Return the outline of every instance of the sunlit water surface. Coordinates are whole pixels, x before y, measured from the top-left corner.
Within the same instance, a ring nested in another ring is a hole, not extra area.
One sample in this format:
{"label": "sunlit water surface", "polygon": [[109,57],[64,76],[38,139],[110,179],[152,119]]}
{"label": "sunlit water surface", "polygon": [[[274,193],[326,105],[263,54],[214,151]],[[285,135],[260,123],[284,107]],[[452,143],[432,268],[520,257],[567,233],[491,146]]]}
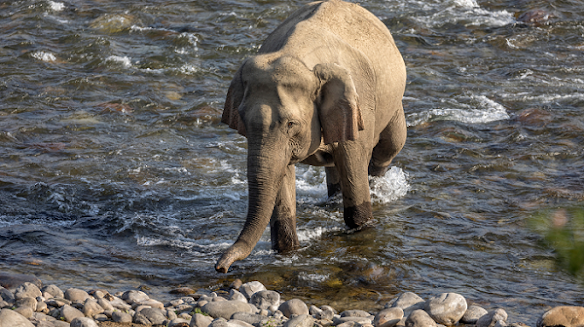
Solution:
{"label": "sunlit water surface", "polygon": [[[408,81],[404,103],[409,128],[407,144],[385,177],[372,180],[375,226],[357,233],[346,232],[339,201],[327,199],[323,168],[297,167],[299,237],[302,249],[286,256],[271,252],[268,231],[248,259],[236,264],[228,275],[216,274],[212,266],[222,251],[236,239],[247,209],[246,140],[219,122],[228,83],[243,59],[255,53],[267,34],[305,1],[236,0],[230,1],[25,1],[0,1],[0,271],[34,274],[44,281],[67,287],[102,287],[115,291],[146,285],[159,298],[175,286],[220,288],[236,278],[260,280],[270,288],[320,304],[328,303],[338,308],[378,308],[399,291],[413,291],[425,297],[446,291],[457,292],[488,308],[505,307],[512,320],[532,324],[550,305],[583,305],[581,282],[555,267],[553,253],[528,226],[529,218],[542,209],[576,205],[584,201],[584,8],[579,0],[482,0],[362,1],[361,5],[376,14],[391,30],[408,67]],[[525,25],[517,17],[532,9],[543,9],[550,17]]]}

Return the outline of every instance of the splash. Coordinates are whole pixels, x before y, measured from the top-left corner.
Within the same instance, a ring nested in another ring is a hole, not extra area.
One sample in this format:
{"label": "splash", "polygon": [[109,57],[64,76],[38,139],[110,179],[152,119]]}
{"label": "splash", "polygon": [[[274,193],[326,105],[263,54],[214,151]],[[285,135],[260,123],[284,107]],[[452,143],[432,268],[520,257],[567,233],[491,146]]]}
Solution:
{"label": "splash", "polygon": [[113,56],[109,56],[106,60],[106,62],[112,63],[120,65],[124,68],[129,68],[131,67],[131,63],[130,59],[126,56],[122,56],[124,57],[119,56],[111,55]]}
{"label": "splash", "polygon": [[400,168],[392,166],[384,176],[378,177],[370,177],[371,198],[374,203],[387,204],[405,196],[411,187],[407,180],[407,174]]}
{"label": "splash", "polygon": [[57,60],[56,56],[49,52],[39,51],[32,54],[32,57],[38,60],[44,61],[47,62],[53,62]]}

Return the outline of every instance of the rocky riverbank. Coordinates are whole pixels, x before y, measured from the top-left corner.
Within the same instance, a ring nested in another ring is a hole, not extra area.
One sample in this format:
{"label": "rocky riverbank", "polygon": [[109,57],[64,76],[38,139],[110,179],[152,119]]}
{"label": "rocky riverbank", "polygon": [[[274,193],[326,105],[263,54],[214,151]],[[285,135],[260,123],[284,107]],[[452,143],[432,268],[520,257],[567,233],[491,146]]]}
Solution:
{"label": "rocky riverbank", "polygon": [[[30,279],[17,285],[6,283],[0,285],[0,327],[112,327],[135,326],[200,327],[398,327],[432,327],[458,325],[484,327],[527,326],[523,323],[514,321],[503,308],[483,308],[473,304],[469,305],[462,295],[454,293],[442,293],[426,300],[411,292],[405,292],[385,304],[385,308],[377,312],[361,310],[347,310],[339,312],[327,305],[316,307],[298,299],[286,299],[279,293],[268,289],[259,281],[243,283],[237,279],[231,286],[229,292],[219,294],[204,289],[196,291],[187,288],[175,289],[176,299],[163,303],[138,290],[130,290],[113,294],[104,289],[84,290],[73,288],[62,290],[54,285],[43,285],[37,278]],[[543,313],[537,323],[537,327],[564,326],[568,327],[584,325],[584,307],[574,307],[560,306]]]}

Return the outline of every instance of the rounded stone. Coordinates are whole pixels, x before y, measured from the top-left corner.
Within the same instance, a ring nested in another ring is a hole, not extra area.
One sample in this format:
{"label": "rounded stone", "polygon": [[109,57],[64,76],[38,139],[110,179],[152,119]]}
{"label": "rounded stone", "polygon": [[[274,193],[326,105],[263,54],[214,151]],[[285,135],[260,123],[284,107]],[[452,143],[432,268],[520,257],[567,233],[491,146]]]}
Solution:
{"label": "rounded stone", "polygon": [[171,319],[167,326],[168,327],[188,327],[189,325],[189,320],[184,319],[180,318]]}
{"label": "rounded stone", "polygon": [[16,303],[17,307],[23,307],[23,306],[31,308],[34,311],[36,311],[38,303],[38,301],[34,298],[28,297],[17,300]]}
{"label": "rounded stone", "polygon": [[274,306],[279,304],[280,300],[280,294],[274,291],[268,290],[263,290],[254,293],[251,297],[250,303],[254,305],[258,308],[267,310],[270,306]]}
{"label": "rounded stone", "polygon": [[559,326],[572,327],[584,325],[584,307],[576,306],[559,306],[553,308],[542,315],[537,322],[537,327],[544,327]]}
{"label": "rounded stone", "polygon": [[246,322],[247,323],[254,325],[260,325],[260,323],[267,317],[260,315],[251,313],[247,313],[239,312],[238,313],[234,313],[231,317],[231,319],[234,319]]}
{"label": "rounded stone", "polygon": [[139,303],[141,303],[149,299],[149,296],[145,293],[141,291],[134,290],[130,290],[123,293],[121,298],[125,301],[130,304]]}
{"label": "rounded stone", "polygon": [[32,298],[36,298],[42,296],[42,293],[38,287],[34,284],[29,282],[26,282],[21,285],[17,287],[15,292],[14,295],[15,299],[18,300],[28,297]]}
{"label": "rounded stone", "polygon": [[131,323],[132,321],[132,315],[129,314],[118,310],[112,312],[112,321],[119,323]]}
{"label": "rounded stone", "polygon": [[60,311],[61,317],[63,317],[66,321],[70,323],[72,321],[76,318],[80,318],[85,316],[84,315],[83,313],[77,309],[69,305],[66,305],[62,306]]}
{"label": "rounded stone", "polygon": [[104,311],[108,310],[109,311],[114,311],[114,309],[110,302],[110,301],[107,300],[103,298],[101,298],[97,300],[97,304],[99,304],[104,310]]}
{"label": "rounded stone", "polygon": [[230,288],[235,289],[239,289],[243,284],[241,280],[239,279],[234,280],[231,284],[230,287]]}
{"label": "rounded stone", "polygon": [[2,300],[10,303],[15,301],[15,298],[13,293],[7,289],[1,286],[0,287],[0,300]]}
{"label": "rounded stone", "polygon": [[206,313],[213,317],[218,318],[230,319],[233,314],[239,312],[245,312],[249,313],[253,311],[249,304],[238,301],[227,300],[229,301],[218,301],[210,302],[204,305],[201,310]]}
{"label": "rounded stone", "polygon": [[291,299],[281,304],[278,309],[280,311],[288,318],[291,318],[293,314],[294,315],[308,315],[309,311],[307,306],[302,300],[298,299]]}
{"label": "rounded stone", "polygon": [[428,300],[425,305],[425,310],[436,323],[446,325],[455,325],[462,317],[467,309],[467,304],[465,299],[462,295],[454,293],[443,293]]}
{"label": "rounded stone", "polygon": [[92,298],[88,293],[80,289],[74,288],[69,288],[64,292],[65,299],[69,300],[74,303],[84,303],[87,299]]}
{"label": "rounded stone", "polygon": [[346,310],[340,313],[341,317],[370,317],[371,315],[371,314],[363,310]]}
{"label": "rounded stone", "polygon": [[284,327],[312,327],[314,324],[314,318],[307,314],[301,314],[297,316],[296,316],[289,320],[284,324]]}
{"label": "rounded stone", "polygon": [[27,306],[26,306],[17,307],[17,308],[13,310],[26,318],[31,318],[34,312],[33,309]]}
{"label": "rounded stone", "polygon": [[196,313],[192,318],[190,323],[190,327],[207,327],[211,324],[213,320],[211,317],[203,315],[203,314]]}
{"label": "rounded stone", "polygon": [[488,312],[487,310],[477,305],[470,305],[463,316],[460,321],[463,323],[468,324],[476,324],[479,318],[487,314]]}
{"label": "rounded stone", "polygon": [[249,300],[253,294],[259,291],[266,290],[266,288],[263,284],[258,281],[251,281],[253,282],[243,283],[239,289],[239,291]]}
{"label": "rounded stone", "polygon": [[381,311],[375,316],[373,323],[374,327],[392,327],[396,325],[404,316],[404,310],[398,307],[394,307],[392,308],[388,308]]}
{"label": "rounded stone", "polygon": [[160,309],[154,308],[146,308],[139,311],[139,313],[148,319],[151,323],[155,325],[158,324],[163,324],[166,319],[165,312]]}
{"label": "rounded stone", "polygon": [[407,318],[405,323],[406,327],[435,327],[437,326],[435,322],[424,310],[418,309],[412,312]]}
{"label": "rounded stone", "polygon": [[369,317],[334,317],[333,322],[334,325],[340,325],[347,322],[354,322],[358,324],[371,324],[372,322],[373,317],[371,316]]}
{"label": "rounded stone", "polygon": [[98,327],[98,325],[93,319],[85,317],[81,317],[83,318],[76,318],[70,323],[70,327]]}
{"label": "rounded stone", "polygon": [[28,319],[16,312],[12,310],[8,309],[0,309],[0,327],[35,327]]}
{"label": "rounded stone", "polygon": [[47,285],[42,288],[42,292],[51,294],[53,297],[60,298],[64,298],[64,294],[62,290],[58,287],[55,285],[50,284],[52,285]]}
{"label": "rounded stone", "polygon": [[506,322],[508,316],[504,309],[496,309],[479,318],[476,324],[477,327],[494,327],[498,321],[501,321]]}
{"label": "rounded stone", "polygon": [[93,317],[98,314],[100,314],[104,312],[104,308],[99,305],[97,300],[96,300],[92,298],[88,298],[84,303],[83,310],[84,315],[87,317]]}
{"label": "rounded stone", "polygon": [[396,307],[400,308],[404,311],[404,315],[407,316],[411,312],[415,310],[424,308],[425,302],[421,297],[416,294],[412,292],[406,292],[399,295],[394,301],[390,301],[386,306],[386,308],[392,307]]}

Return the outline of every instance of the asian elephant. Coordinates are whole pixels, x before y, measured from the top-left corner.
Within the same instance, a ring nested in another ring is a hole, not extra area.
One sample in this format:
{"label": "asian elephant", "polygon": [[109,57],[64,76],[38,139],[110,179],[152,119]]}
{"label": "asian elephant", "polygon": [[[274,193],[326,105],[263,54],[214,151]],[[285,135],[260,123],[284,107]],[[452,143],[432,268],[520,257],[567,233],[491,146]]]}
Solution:
{"label": "asian elephant", "polygon": [[272,248],[278,251],[292,250],[299,246],[296,230],[295,162],[325,167],[327,185],[329,196],[342,191],[345,224],[351,228],[358,228],[372,218],[372,211],[368,175],[377,176],[385,174],[392,160],[403,147],[406,139],[406,124],[402,103],[406,80],[405,64],[387,27],[371,13],[358,5],[337,0],[310,3],[296,11],[269,35],[256,55],[246,59],[234,76],[227,93],[222,121],[248,139],[247,171],[249,194],[249,206],[245,224],[236,242],[224,252],[215,267],[218,272],[227,272],[233,262],[247,258],[270,222]]}

